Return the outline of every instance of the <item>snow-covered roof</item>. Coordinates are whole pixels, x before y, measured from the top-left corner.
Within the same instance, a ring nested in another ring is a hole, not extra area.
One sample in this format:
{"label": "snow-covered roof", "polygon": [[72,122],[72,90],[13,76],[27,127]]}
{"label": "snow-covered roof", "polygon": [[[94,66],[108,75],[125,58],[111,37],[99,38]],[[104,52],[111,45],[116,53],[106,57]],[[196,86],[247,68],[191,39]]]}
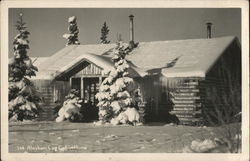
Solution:
{"label": "snow-covered roof", "polygon": [[[57,77],[62,74],[67,73],[67,71],[71,71],[70,70],[84,61],[88,61],[89,63],[93,63],[98,66],[104,70],[109,70],[115,67],[113,65],[113,60],[112,62],[111,57],[104,56],[102,55],[98,55],[91,53],[86,53],[79,56],[70,62],[65,66],[58,70],[57,71],[57,72],[52,76]],[[140,76],[133,68],[129,68],[129,75],[132,77],[136,77]]]}
{"label": "snow-covered roof", "polygon": [[[130,64],[131,69],[130,70],[133,76],[144,76],[151,73],[153,71],[160,71],[165,77],[188,77],[192,76],[197,77],[204,77],[216,61],[236,38],[232,36],[228,36],[226,37],[208,39],[198,39],[178,40],[166,41],[144,42],[140,42],[139,44],[126,58]],[[83,60],[86,59],[94,63],[104,69],[111,68],[112,64],[110,52],[115,46],[115,44],[96,44],[92,45],[69,45],[48,58],[37,66],[39,70],[35,79],[53,79],[59,74],[67,70]]]}
{"label": "snow-covered roof", "polygon": [[208,39],[192,39],[184,40],[164,41],[150,42],[140,43],[138,47],[126,58],[130,60],[138,67],[142,68],[146,71],[151,71],[154,69],[159,69],[164,76],[169,77],[192,77],[190,76],[199,77],[205,77],[205,75],[210,69],[216,61],[230,45],[235,39],[235,37],[231,36],[216,38]]}
{"label": "snow-covered roof", "polygon": [[40,65],[41,63],[48,59],[48,57],[30,57],[30,58],[32,61],[34,66]]}
{"label": "snow-covered roof", "polygon": [[73,66],[72,62],[76,62],[79,57],[83,55],[89,54],[102,55],[102,54],[115,46],[114,44],[104,45],[101,44],[97,45],[70,45],[65,47],[56,53],[51,56],[45,61],[37,66],[39,71],[37,72],[37,76],[32,79],[54,79],[56,75],[59,75],[62,70],[66,70],[70,65],[71,63]]}

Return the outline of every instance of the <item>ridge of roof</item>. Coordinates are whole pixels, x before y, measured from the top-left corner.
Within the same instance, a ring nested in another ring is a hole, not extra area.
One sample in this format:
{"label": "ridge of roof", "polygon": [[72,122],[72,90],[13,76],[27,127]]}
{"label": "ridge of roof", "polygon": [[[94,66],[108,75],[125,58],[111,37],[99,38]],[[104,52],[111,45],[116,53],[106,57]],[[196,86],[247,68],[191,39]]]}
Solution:
{"label": "ridge of roof", "polygon": [[227,39],[232,39],[232,40],[238,37],[231,35],[228,36],[216,37],[214,37],[209,39],[207,38],[203,38],[187,39],[182,39],[170,40],[156,41],[140,42],[138,43],[141,44],[146,44],[150,43],[154,44],[161,43],[178,42],[193,41],[202,41],[206,40],[210,41],[222,39],[229,38]]}
{"label": "ridge of roof", "polygon": [[[143,41],[138,43],[140,44],[144,44],[153,43],[151,44],[157,43],[161,43],[176,42],[191,41],[191,40],[194,41],[205,40],[212,41],[218,39],[223,39],[227,38],[230,39],[234,39],[238,37],[231,35],[227,35],[229,36],[213,37],[209,39],[207,38],[202,38],[186,39],[181,39],[169,40],[165,40],[149,41]],[[71,45],[65,47],[73,46],[77,47],[86,46],[111,46],[117,44],[115,43],[103,44],[99,43],[101,44],[87,44]],[[126,44],[128,43],[123,42]]]}

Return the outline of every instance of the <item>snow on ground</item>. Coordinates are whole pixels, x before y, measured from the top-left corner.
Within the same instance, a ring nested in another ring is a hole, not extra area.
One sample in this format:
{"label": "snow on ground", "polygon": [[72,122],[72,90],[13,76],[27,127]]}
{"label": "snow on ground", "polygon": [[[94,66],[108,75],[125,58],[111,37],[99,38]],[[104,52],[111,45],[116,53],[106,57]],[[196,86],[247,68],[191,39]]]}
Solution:
{"label": "snow on ground", "polygon": [[[198,145],[204,145],[209,143],[209,147],[214,144],[210,141],[204,139],[211,139],[220,136],[219,132],[217,135],[218,128],[206,127],[207,128],[200,127],[196,127],[166,124],[162,123],[151,123],[146,126],[112,126],[106,125],[100,126],[96,126],[92,123],[71,123],[66,121],[61,123],[49,122],[38,122],[16,123],[10,123],[9,128],[9,152],[14,152],[21,153],[25,152],[36,153],[50,153],[54,152],[58,153],[63,152],[76,152],[87,153],[91,152],[118,153],[150,153],[159,152],[157,153],[166,152],[170,153],[179,152],[194,152],[192,151],[187,151],[187,147]],[[198,139],[201,142],[193,142]]]}

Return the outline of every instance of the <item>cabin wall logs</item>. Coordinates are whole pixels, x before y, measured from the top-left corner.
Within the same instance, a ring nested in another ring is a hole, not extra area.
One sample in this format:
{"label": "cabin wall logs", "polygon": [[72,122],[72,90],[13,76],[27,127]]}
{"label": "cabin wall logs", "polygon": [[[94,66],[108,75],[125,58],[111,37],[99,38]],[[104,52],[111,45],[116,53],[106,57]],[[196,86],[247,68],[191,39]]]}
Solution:
{"label": "cabin wall logs", "polygon": [[69,90],[69,82],[65,81],[61,81],[43,80],[32,80],[41,99],[41,101],[40,105],[42,108],[42,112],[40,112],[38,120],[42,121],[43,120],[53,120],[54,114],[54,108],[59,105],[62,105],[65,99],[65,96],[68,94]]}
{"label": "cabin wall logs", "polygon": [[170,113],[171,114],[177,117],[177,121],[179,124],[190,125],[198,125],[202,123],[203,121],[202,114],[203,92],[201,89],[200,82],[205,79],[201,78],[178,78],[177,80],[173,80],[173,78],[166,82],[169,93],[170,101],[172,103]]}

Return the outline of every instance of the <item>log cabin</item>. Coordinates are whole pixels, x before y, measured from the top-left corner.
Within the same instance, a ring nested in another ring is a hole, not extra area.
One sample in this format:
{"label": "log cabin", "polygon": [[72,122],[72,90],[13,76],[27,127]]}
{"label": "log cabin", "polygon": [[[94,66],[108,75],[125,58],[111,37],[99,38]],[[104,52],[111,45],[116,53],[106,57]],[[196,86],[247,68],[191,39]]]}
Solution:
{"label": "log cabin", "polygon": [[[222,101],[213,102],[213,96],[222,100],[225,92],[229,93],[231,85],[237,85],[241,90],[241,49],[239,41],[235,36],[227,36],[225,37],[198,39],[176,40],[167,41],[141,42],[129,53],[126,58],[130,65],[129,72],[130,77],[134,78],[135,83],[141,90],[149,121],[158,121],[167,120],[174,117],[179,123],[190,125],[198,124],[207,121],[203,114],[207,109],[214,110],[214,106],[224,108]],[[112,51],[116,44],[92,44],[88,45],[73,45],[67,46],[49,57],[45,58],[36,58],[34,65],[38,66],[39,71],[33,81],[43,100],[44,113],[40,117],[46,120],[52,119],[49,111],[55,106],[55,102],[62,103],[71,88],[79,89],[82,100],[92,105],[94,109],[97,102],[94,96],[98,91],[99,87],[105,76],[102,71],[113,68],[113,64],[111,60],[112,55]],[[241,91],[237,98],[241,104]]]}

